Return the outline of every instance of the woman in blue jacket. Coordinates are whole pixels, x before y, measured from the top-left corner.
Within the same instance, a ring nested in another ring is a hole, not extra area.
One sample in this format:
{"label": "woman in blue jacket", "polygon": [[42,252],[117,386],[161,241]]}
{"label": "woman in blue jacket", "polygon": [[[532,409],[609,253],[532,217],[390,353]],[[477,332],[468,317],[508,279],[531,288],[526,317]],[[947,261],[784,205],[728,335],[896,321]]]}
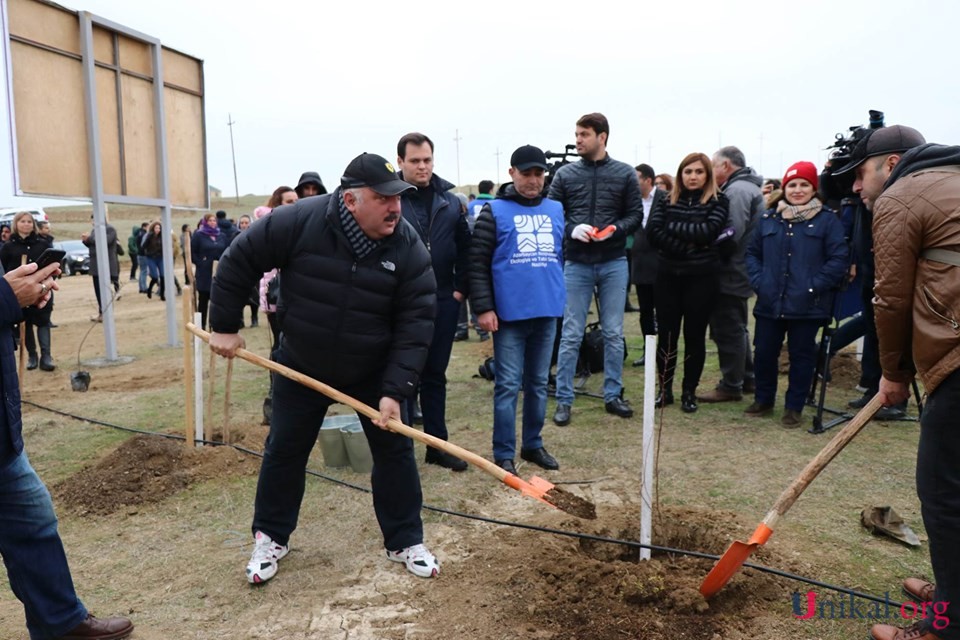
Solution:
{"label": "woman in blue jacket", "polygon": [[746,265],[752,288],[758,294],[753,313],[756,319],[754,360],[756,380],[755,402],[744,411],[747,416],[760,417],[772,414],[776,395],[779,357],[785,334],[788,342],[789,372],[782,426],[793,429],[801,425],[801,415],[814,373],[817,350],[816,337],[821,327],[832,318],[835,293],[848,271],[848,252],[842,223],[832,210],[824,206],[817,196],[818,171],[811,162],[796,162],[784,174],[782,196],[771,209],[764,213],[755,230],[746,254]]}
{"label": "woman in blue jacket", "polygon": [[191,243],[191,259],[196,268],[194,280],[198,294],[198,310],[201,314],[201,325],[205,330],[213,275],[213,263],[220,258],[227,246],[227,241],[224,235],[220,232],[216,216],[209,213],[204,216],[198,229],[192,236]]}

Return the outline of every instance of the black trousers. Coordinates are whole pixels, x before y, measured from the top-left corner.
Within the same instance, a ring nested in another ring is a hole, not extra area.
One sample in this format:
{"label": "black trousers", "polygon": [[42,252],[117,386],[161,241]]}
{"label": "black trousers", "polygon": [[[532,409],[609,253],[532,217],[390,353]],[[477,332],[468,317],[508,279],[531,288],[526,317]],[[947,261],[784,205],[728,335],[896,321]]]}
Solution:
{"label": "black trousers", "polygon": [[636,286],[638,297],[641,331],[644,336],[657,334],[657,325],[655,305],[655,285],[649,284],[637,284]]}
{"label": "black trousers", "polygon": [[[296,526],[305,489],[305,472],[310,453],[316,442],[325,414],[333,401],[319,393],[281,376],[275,376],[272,420],[258,481],[252,530],[264,532],[280,544],[287,544]],[[422,493],[415,459],[413,442],[409,438],[381,429],[360,414],[360,421],[370,446],[374,465],[371,478],[374,510],[382,532],[384,548],[395,551],[423,542],[423,529],[421,517]],[[380,381],[373,375],[370,383],[361,388],[345,388],[340,390],[371,406],[379,406]],[[288,364],[281,348],[276,355],[280,364]]]}
{"label": "black trousers", "polygon": [[660,269],[655,291],[658,328],[657,366],[662,388],[672,389],[677,360],[678,341],[682,325],[685,346],[682,387],[683,392],[694,393],[699,383],[705,361],[707,325],[718,295],[720,279],[716,273],[697,275],[675,275]]}
{"label": "black trousers", "polygon": [[916,472],[917,491],[921,504],[922,515],[929,541],[930,556],[936,585],[934,603],[941,608],[946,601],[946,615],[950,623],[944,627],[943,617],[937,622],[932,615],[926,619],[935,624],[934,633],[942,640],[960,640],[960,523],[960,399],[960,370],[954,370],[928,397],[922,413]]}
{"label": "black trousers", "polygon": [[[423,417],[424,432],[444,440],[448,440],[448,432],[445,419],[446,391],[446,370],[449,363],[461,304],[452,297],[437,300],[434,333],[428,352],[426,364],[421,375],[419,393],[421,410]],[[412,415],[412,405],[408,402],[406,415]]]}
{"label": "black trousers", "polygon": [[197,309],[201,314],[201,329],[206,330],[206,323],[210,297],[210,291],[198,291],[198,304]]}

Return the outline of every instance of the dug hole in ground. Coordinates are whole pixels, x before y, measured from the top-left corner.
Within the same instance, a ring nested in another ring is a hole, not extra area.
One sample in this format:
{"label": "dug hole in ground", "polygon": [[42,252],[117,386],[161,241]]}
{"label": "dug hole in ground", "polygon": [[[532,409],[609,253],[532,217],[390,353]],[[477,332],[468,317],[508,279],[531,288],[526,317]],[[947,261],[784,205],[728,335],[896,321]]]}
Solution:
{"label": "dug hole in ground", "polygon": [[[424,511],[426,543],[443,563],[438,580],[418,579],[384,557],[369,494],[309,476],[298,528],[276,578],[256,589],[246,583],[244,570],[252,545],[250,527],[259,460],[230,448],[188,448],[181,442],[93,425],[25,405],[25,442],[32,462],[52,491],[78,594],[96,615],[128,614],[138,626],[133,638],[432,639],[472,638],[615,639],[843,639],[864,636],[871,620],[795,619],[792,594],[815,590],[820,600],[842,600],[838,594],[749,569],[742,570],[716,598],[704,602],[697,589],[713,561],[655,553],[649,562],[637,563],[637,549]],[[741,416],[751,397],[741,402],[706,406],[689,416],[673,405],[658,413],[659,465],[653,544],[721,555],[733,539],[746,539],[782,490],[832,436],[780,428],[778,416],[750,420]],[[892,505],[925,541],[913,480],[917,423],[871,423],[808,489],[751,561],[899,601],[899,579],[909,575],[930,575],[927,545],[915,551],[865,532],[858,519],[866,505]],[[627,421],[605,413],[601,400],[577,397],[571,427],[545,426],[544,443],[560,462],[562,470],[550,473],[520,462],[520,476],[538,475],[596,504],[597,520],[580,520],[513,492],[476,469],[458,475],[422,462],[423,448],[417,445],[425,503],[445,509],[529,525],[638,541],[643,371],[626,365],[624,380],[637,417]],[[69,378],[95,305],[89,276],[64,277],[54,313],[53,351],[58,367],[54,373],[26,372],[25,399],[43,406],[128,427],[180,435],[184,433],[182,349],[167,347],[162,302],[139,295],[126,278],[116,309],[119,351],[136,359],[125,366],[93,368],[89,392],[72,393]],[[493,384],[472,376],[493,345],[472,339],[455,344],[449,372],[448,421],[451,441],[489,457]],[[233,375],[230,441],[260,452],[267,432],[259,413],[268,378],[265,371],[237,361]],[[856,362],[845,354],[835,362],[827,404],[838,408],[856,395]],[[24,638],[22,608],[7,586],[0,589],[0,638]],[[221,438],[225,365],[218,367],[211,439]],[[344,470],[325,470],[318,446],[309,468],[366,488],[370,478]],[[243,329],[249,350],[267,356],[269,331],[263,316],[259,328]],[[104,355],[102,329],[95,328],[82,347],[82,361]],[[632,361],[642,340],[634,313],[625,322]],[[716,354],[709,354],[702,389],[717,379]],[[594,375],[587,388],[598,391],[602,379]]]}

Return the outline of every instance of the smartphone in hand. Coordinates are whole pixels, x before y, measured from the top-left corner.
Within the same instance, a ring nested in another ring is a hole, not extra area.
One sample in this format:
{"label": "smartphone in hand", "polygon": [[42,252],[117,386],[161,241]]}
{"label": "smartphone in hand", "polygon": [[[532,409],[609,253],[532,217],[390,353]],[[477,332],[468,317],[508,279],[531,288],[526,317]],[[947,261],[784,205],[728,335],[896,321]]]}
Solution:
{"label": "smartphone in hand", "polygon": [[36,262],[38,265],[38,270],[43,268],[52,264],[60,264],[63,259],[66,255],[66,251],[56,249],[48,248],[39,256]]}

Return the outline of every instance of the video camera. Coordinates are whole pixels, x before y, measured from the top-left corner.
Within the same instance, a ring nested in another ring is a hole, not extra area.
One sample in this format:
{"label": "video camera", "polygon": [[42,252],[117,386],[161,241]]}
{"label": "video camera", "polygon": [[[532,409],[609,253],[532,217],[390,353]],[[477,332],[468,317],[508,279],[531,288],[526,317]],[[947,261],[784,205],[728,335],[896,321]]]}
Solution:
{"label": "video camera", "polygon": [[856,125],[849,127],[847,135],[840,133],[836,134],[834,143],[825,149],[835,149],[830,155],[826,165],[820,176],[820,189],[825,201],[841,201],[847,198],[857,198],[852,189],[856,174],[852,172],[839,176],[834,174],[848,164],[854,149],[871,131],[884,127],[884,113],[876,110],[869,110],[869,123],[867,127]]}
{"label": "video camera", "polygon": [[545,156],[548,161],[555,160],[548,167],[545,173],[544,190],[544,194],[547,192],[554,176],[559,168],[579,158],[579,154],[577,153],[575,144],[566,144],[563,152],[558,152],[545,151]]}

